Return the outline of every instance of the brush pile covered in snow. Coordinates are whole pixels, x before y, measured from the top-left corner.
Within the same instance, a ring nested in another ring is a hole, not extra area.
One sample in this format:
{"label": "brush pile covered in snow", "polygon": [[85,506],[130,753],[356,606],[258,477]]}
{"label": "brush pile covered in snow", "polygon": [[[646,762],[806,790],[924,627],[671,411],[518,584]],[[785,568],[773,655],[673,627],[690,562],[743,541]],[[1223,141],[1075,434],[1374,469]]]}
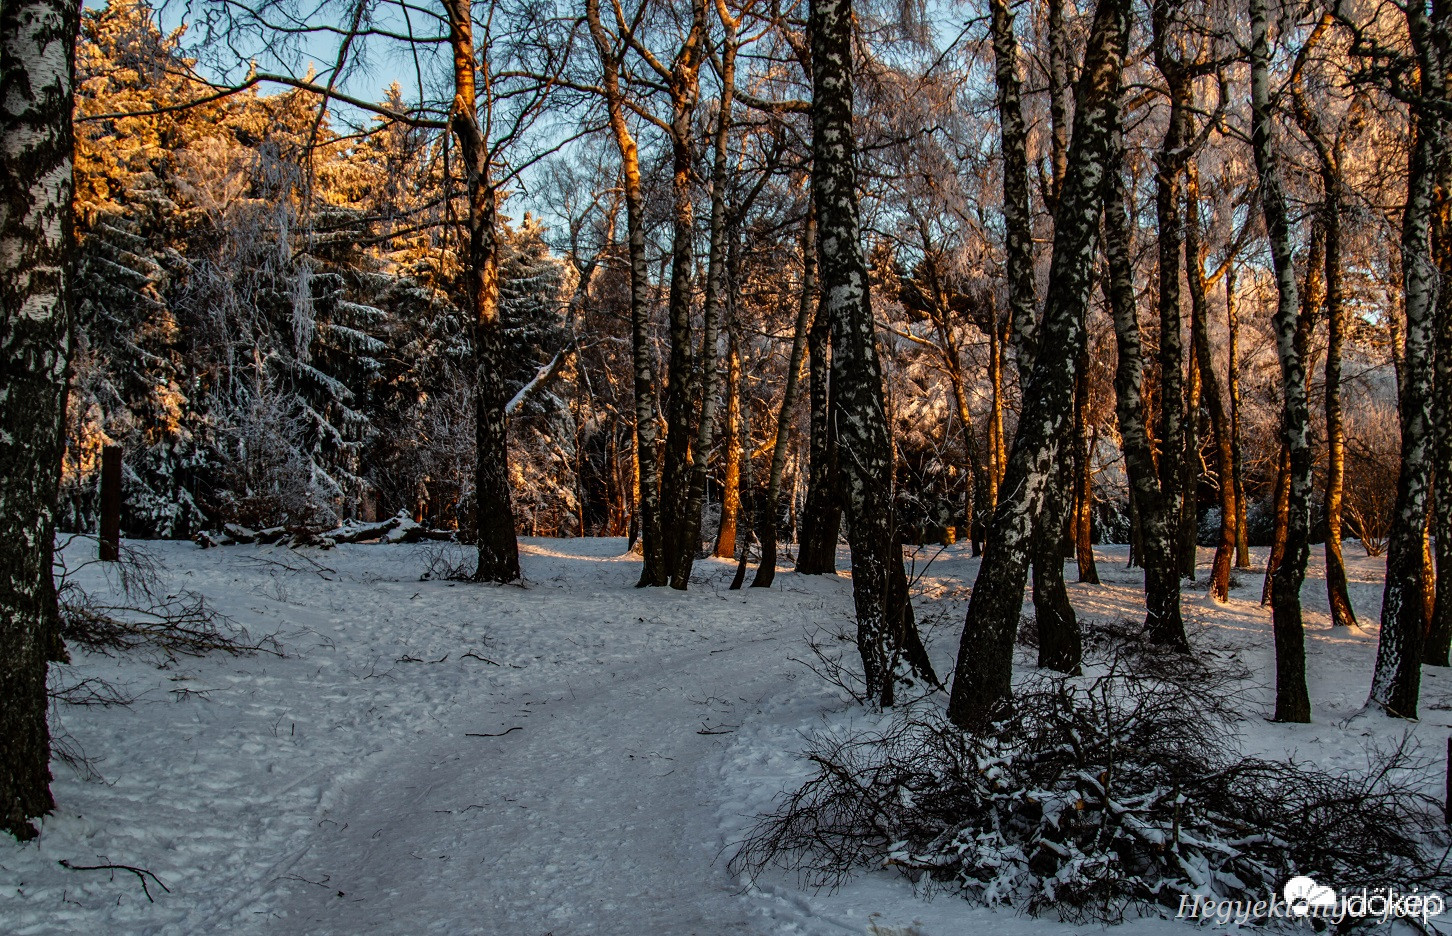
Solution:
{"label": "brush pile covered in snow", "polygon": [[874,729],[820,734],[807,754],[816,771],[761,820],[735,860],[748,873],[775,864],[800,871],[811,885],[835,886],[856,870],[893,865],[918,882],[946,885],[981,903],[1056,915],[1067,921],[1114,921],[1158,905],[1174,911],[1184,895],[1256,901],[1298,873],[1357,887],[1399,881],[1442,892],[1452,890],[1452,875],[1443,864],[1449,845],[1440,804],[1423,794],[1429,769],[1406,738],[1371,757],[1362,771],[1334,773],[1291,760],[1247,757],[1237,748],[1235,668],[1220,660],[1212,667],[1175,654],[1160,655],[1101,633],[1099,658],[1080,676],[1038,673],[1017,689],[1013,709],[983,733],[960,730],[947,721],[938,706],[920,706]]}

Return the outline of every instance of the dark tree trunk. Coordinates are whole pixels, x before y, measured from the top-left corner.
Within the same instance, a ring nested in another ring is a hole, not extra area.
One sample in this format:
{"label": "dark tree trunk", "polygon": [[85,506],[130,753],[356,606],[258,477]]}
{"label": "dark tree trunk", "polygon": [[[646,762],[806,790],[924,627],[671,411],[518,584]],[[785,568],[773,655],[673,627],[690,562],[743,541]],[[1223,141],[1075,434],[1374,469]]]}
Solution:
{"label": "dark tree trunk", "polygon": [[1319,161],[1323,195],[1320,220],[1324,238],[1324,303],[1329,324],[1325,366],[1324,408],[1327,442],[1327,469],[1324,503],[1327,527],[1325,553],[1328,600],[1333,626],[1353,626],[1357,624],[1348,594],[1347,577],[1342,551],[1343,497],[1345,466],[1345,439],[1340,400],[1341,362],[1345,320],[1343,275],[1341,257],[1341,219],[1342,189],[1339,146],[1323,132],[1319,112],[1305,97],[1301,72],[1306,57],[1334,23],[1334,13],[1324,13],[1299,53],[1290,83],[1297,122],[1311,143]]}
{"label": "dark tree trunk", "polygon": [[114,562],[120,559],[120,530],[122,487],[122,446],[109,444],[102,447],[101,490],[101,511],[99,531],[98,557],[101,561]]}
{"label": "dark tree trunk", "polygon": [[[739,447],[740,455],[740,481],[742,496],[741,522],[738,526],[737,537],[738,564],[732,581],[729,586],[729,590],[739,590],[743,585],[747,568],[756,519],[761,507],[754,481],[754,461],[752,457],[751,420],[745,417],[741,420],[739,440],[734,440]],[[747,401],[746,376],[738,367],[737,375],[739,379],[738,396],[743,402],[743,409],[749,412]]]}
{"label": "dark tree trunk", "polygon": [[1198,485],[1201,465],[1199,423],[1203,389],[1200,368],[1191,348],[1188,364],[1189,377],[1186,401],[1185,441],[1180,464],[1180,513],[1176,540],[1179,570],[1182,578],[1194,582],[1196,574],[1198,556],[1197,545],[1198,521]]}
{"label": "dark tree trunk", "polygon": [[898,647],[892,645],[895,630],[887,619],[889,579],[893,563],[891,490],[893,465],[866,270],[860,242],[860,221],[856,187],[856,146],[852,118],[853,13],[851,0],[815,0],[811,5],[812,68],[813,192],[818,224],[822,306],[832,325],[832,386],[836,406],[837,442],[853,457],[840,460],[842,494],[848,521],[858,639],[868,696],[890,702],[893,680],[911,675],[892,670]]}
{"label": "dark tree trunk", "polygon": [[714,145],[709,226],[710,236],[707,278],[704,301],[705,319],[698,379],[701,386],[699,416],[684,510],[680,519],[681,540],[674,558],[671,577],[671,586],[682,591],[688,587],[692,567],[701,545],[701,523],[710,457],[716,437],[716,414],[718,409],[719,357],[718,347],[724,306],[728,238],[734,239],[734,232],[728,231],[726,193],[730,165],[727,148],[731,124],[734,93],[735,61],[737,47],[736,22],[726,15],[724,6],[718,6],[725,32],[719,51],[722,80]]}
{"label": "dark tree trunk", "polygon": [[[1167,53],[1165,36],[1170,9],[1169,0],[1156,0],[1152,7],[1154,58],[1169,87],[1170,108],[1165,136],[1155,160],[1156,205],[1158,250],[1159,363],[1160,369],[1158,495],[1141,496],[1137,502],[1146,546],[1141,558],[1146,571],[1147,629],[1152,640],[1182,647],[1186,645],[1179,595],[1179,528],[1182,505],[1181,469],[1185,440],[1185,396],[1180,283],[1183,228],[1180,206],[1180,179],[1187,150],[1187,113],[1191,84],[1181,64]],[[1145,488],[1136,494],[1149,495]]]}
{"label": "dark tree trunk", "polygon": [[1241,398],[1239,378],[1238,337],[1239,332],[1235,265],[1233,261],[1227,265],[1225,277],[1227,330],[1229,424],[1231,443],[1231,477],[1236,505],[1235,516],[1235,567],[1239,569],[1251,569],[1246,518],[1247,503],[1244,490],[1242,452],[1240,438],[1240,418]]}
{"label": "dark tree trunk", "polygon": [[1260,196],[1276,277],[1278,301],[1273,320],[1282,376],[1282,430],[1289,468],[1286,547],[1272,584],[1272,604],[1276,651],[1277,686],[1275,720],[1291,722],[1309,722],[1311,714],[1305,675],[1304,637],[1299,596],[1309,554],[1309,498],[1312,482],[1312,457],[1309,442],[1309,410],[1305,382],[1306,342],[1291,249],[1289,223],[1272,134],[1266,1],[1250,0],[1251,36],[1252,145],[1260,183]]}
{"label": "dark tree trunk", "polygon": [[1038,522],[1040,533],[1036,536],[1032,553],[1032,592],[1038,641],[1038,666],[1066,673],[1078,673],[1082,659],[1081,637],[1076,616],[1068,597],[1064,578],[1063,533],[1073,497],[1073,465],[1071,459],[1062,459],[1054,469],[1055,477],[1045,498],[1045,503]]}
{"label": "dark tree trunk", "polygon": [[1289,495],[1289,463],[1286,449],[1283,444],[1279,451],[1273,496],[1274,520],[1272,542],[1268,556],[1261,599],[1262,606],[1270,606],[1274,578],[1284,556],[1288,521]]}
{"label": "dark tree trunk", "polygon": [[0,783],[0,829],[24,841],[37,833],[31,820],[52,811],[47,683],[47,659],[62,657],[51,565],[56,504],[62,455],[66,381],[72,343],[72,113],[75,46],[81,5],[71,0],[15,0],[0,7],[0,143],[5,169],[0,179],[0,355],[3,367],[0,395],[0,549]]}
{"label": "dark tree trunk", "polygon": [[1022,374],[1034,357],[1036,318],[1032,221],[1029,206],[1029,182],[1027,152],[1027,131],[1022,112],[1017,43],[1009,0],[990,0],[990,30],[993,44],[1003,170],[1003,210],[1006,233],[1005,250],[1014,343]]}
{"label": "dark tree trunk", "polygon": [[[918,675],[928,686],[941,689],[941,683],[933,668],[916,625],[907,575],[902,541],[900,537],[895,537],[888,594],[888,611],[889,625],[895,633],[890,641],[895,656],[891,668],[895,670],[901,669]],[[896,687],[891,680],[885,690],[884,707],[896,702]]]}
{"label": "dark tree trunk", "polygon": [[[1424,653],[1425,664],[1447,666],[1452,645],[1452,408],[1442,404],[1436,411],[1432,535],[1435,547],[1435,590],[1431,624]],[[1452,289],[1445,285],[1439,292],[1436,310],[1434,349],[1435,364],[1434,397],[1440,401],[1452,400]],[[1452,281],[1452,189],[1445,175],[1439,193],[1434,231],[1437,260],[1444,285]],[[1443,173],[1452,175],[1452,168],[1444,164]]]}
{"label": "dark tree trunk", "polygon": [[1056,215],[1049,290],[1039,336],[1040,348],[1051,349],[1033,367],[999,503],[989,531],[983,562],[971,596],[957,661],[948,714],[957,725],[981,725],[1011,694],[1013,646],[1020,613],[1036,518],[1041,514],[1072,417],[1075,360],[1085,339],[1084,319],[1089,300],[1103,203],[1103,180],[1110,167],[1111,131],[1118,119],[1118,99],[1129,30],[1129,4],[1123,0],[1099,0],[1076,94],[1076,112],[1065,183]]}
{"label": "dark tree trunk", "polygon": [[944,316],[939,319],[940,346],[944,356],[957,414],[964,441],[965,471],[969,481],[965,499],[965,520],[969,526],[969,539],[976,540],[974,530],[981,514],[986,513],[983,504],[989,493],[989,466],[984,463],[978,447],[974,423],[969,403],[968,392],[957,343],[952,334],[951,324]]}
{"label": "dark tree trunk", "polygon": [[692,436],[695,387],[691,317],[694,288],[694,261],[693,155],[694,117],[699,91],[699,76],[706,30],[706,12],[703,0],[692,0],[693,23],[670,69],[668,86],[671,103],[670,139],[672,156],[671,272],[667,308],[670,344],[666,380],[666,436],[661,485],[661,506],[666,578],[640,582],[644,585],[673,585],[684,589],[685,583],[678,580],[686,550],[693,553],[699,544],[689,542],[687,514],[692,463]]}
{"label": "dark tree trunk", "polygon": [[503,329],[499,309],[497,195],[491,175],[494,156],[479,122],[477,88],[478,57],[473,38],[472,8],[469,0],[443,0],[449,23],[455,94],[450,124],[458,145],[465,176],[469,215],[468,263],[465,276],[473,349],[476,438],[475,493],[477,566],[474,580],[506,583],[520,578],[516,534],[509,486]]}
{"label": "dark tree trunk", "polygon": [[785,469],[801,369],[806,350],[808,332],[816,309],[816,267],[815,246],[817,234],[814,211],[809,207],[803,227],[802,243],[803,271],[798,311],[781,406],[778,416],[766,497],[766,507],[760,530],[763,557],[751,587],[771,587],[776,570],[777,536],[776,524],[780,510],[780,492]]}
{"label": "dark tree trunk", "polygon": [[627,240],[630,270],[630,291],[637,496],[631,529],[639,538],[644,562],[638,586],[662,584],[666,578],[666,561],[662,533],[658,439],[658,410],[654,358],[650,340],[650,284],[644,225],[645,211],[638,148],[629,126],[619,72],[620,54],[615,49],[616,40],[605,30],[600,18],[599,0],[585,0],[586,17],[602,70],[602,81],[611,131],[621,156],[623,191],[627,221]]}
{"label": "dark tree trunk", "polygon": [[822,306],[818,304],[808,336],[810,423],[807,494],[801,520],[801,531],[796,569],[800,574],[833,574],[836,570],[836,552],[841,523],[836,462],[836,439],[833,425],[830,374],[830,344],[831,324]]}
{"label": "dark tree trunk", "polygon": [[1229,415],[1215,368],[1208,332],[1208,311],[1207,288],[1203,269],[1204,257],[1200,232],[1198,168],[1194,160],[1187,162],[1186,202],[1187,206],[1187,237],[1186,246],[1192,309],[1191,327],[1193,344],[1203,386],[1202,395],[1207,405],[1214,436],[1221,517],[1219,539],[1211,567],[1210,594],[1213,600],[1223,603],[1228,600],[1231,564],[1235,547],[1237,506],[1233,477],[1233,457]]}
{"label": "dark tree trunk", "polygon": [[1074,507],[1072,520],[1079,583],[1100,584],[1094,557],[1092,540],[1093,488],[1092,456],[1097,438],[1097,429],[1091,429],[1088,416],[1089,400],[1089,361],[1087,347],[1076,368],[1075,415]]}
{"label": "dark tree trunk", "polygon": [[[1146,631],[1152,640],[1181,648],[1186,647],[1180,602],[1179,578],[1173,559],[1174,513],[1166,507],[1167,491],[1172,489],[1157,469],[1145,411],[1143,354],[1133,279],[1128,194],[1120,173],[1108,173],[1104,225],[1108,282],[1103,286],[1114,323],[1118,355],[1115,378],[1116,406],[1131,489],[1131,514],[1137,534],[1133,554],[1145,570]],[[1116,165],[1121,149],[1116,140],[1111,165]]]}

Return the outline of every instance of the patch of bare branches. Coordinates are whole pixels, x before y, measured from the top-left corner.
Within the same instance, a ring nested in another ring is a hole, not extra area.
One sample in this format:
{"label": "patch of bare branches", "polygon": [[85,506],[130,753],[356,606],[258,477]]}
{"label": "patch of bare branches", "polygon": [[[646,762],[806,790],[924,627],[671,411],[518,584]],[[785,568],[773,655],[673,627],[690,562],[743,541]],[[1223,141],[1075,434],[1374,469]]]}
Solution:
{"label": "patch of bare branches", "polygon": [[1118,921],[1128,914],[1174,910],[1185,893],[1258,900],[1298,873],[1342,886],[1452,888],[1452,874],[1443,866],[1448,844],[1441,804],[1426,795],[1428,769],[1406,739],[1389,750],[1370,753],[1364,770],[1336,774],[1301,763],[1242,756],[1235,744],[1233,681],[1181,658],[1154,667],[1151,654],[1127,652],[1123,641],[1105,637],[1112,648],[1078,678],[1045,673],[1019,689],[1011,709],[988,732],[966,732],[926,706],[902,713],[886,730],[821,737],[807,753],[816,773],[759,821],[732,861],[733,871],[755,875],[771,864],[795,870],[812,886],[835,886],[855,871],[891,866],[924,885],[950,888],[973,900],[1076,921]]}
{"label": "patch of bare branches", "polygon": [[473,581],[477,562],[476,555],[457,544],[439,544],[428,548],[425,571],[420,576],[420,580]]}
{"label": "patch of bare branches", "polygon": [[[239,655],[261,652],[279,653],[278,645],[271,636],[254,639],[246,629],[208,604],[202,595],[186,590],[167,590],[155,558],[142,550],[123,544],[119,561],[103,564],[111,587],[105,593],[83,589],[76,574],[95,563],[94,559],[74,568],[66,567],[63,548],[56,551],[55,579],[62,637],[66,644],[99,653],[148,652],[170,662],[181,656],[200,656],[215,652]],[[67,702],[72,697],[97,705],[110,691],[67,691]],[[120,704],[119,696],[108,704]]]}

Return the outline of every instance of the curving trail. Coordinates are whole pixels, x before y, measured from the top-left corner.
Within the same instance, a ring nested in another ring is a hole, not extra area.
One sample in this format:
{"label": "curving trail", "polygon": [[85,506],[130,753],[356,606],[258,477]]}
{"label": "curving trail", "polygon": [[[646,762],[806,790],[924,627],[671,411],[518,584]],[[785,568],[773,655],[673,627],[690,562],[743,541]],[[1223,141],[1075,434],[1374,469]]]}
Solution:
{"label": "curving trail", "polygon": [[775,668],[753,678],[741,652],[714,646],[558,686],[521,689],[495,701],[490,715],[469,719],[467,726],[494,737],[467,737],[457,730],[399,752],[357,784],[292,873],[320,884],[295,887],[265,928],[268,932],[304,934],[398,932],[399,921],[410,921],[418,933],[601,934],[673,933],[682,936],[747,932],[746,909],[718,854],[721,844],[706,786],[729,736],[697,733],[739,723],[740,710],[786,681]]}

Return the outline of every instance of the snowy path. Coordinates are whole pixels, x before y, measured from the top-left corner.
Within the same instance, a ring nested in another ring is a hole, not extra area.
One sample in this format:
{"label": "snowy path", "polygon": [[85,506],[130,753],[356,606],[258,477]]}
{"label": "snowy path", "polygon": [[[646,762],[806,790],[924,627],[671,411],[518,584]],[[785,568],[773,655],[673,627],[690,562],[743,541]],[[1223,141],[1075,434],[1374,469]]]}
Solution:
{"label": "snowy path", "polygon": [[[805,777],[807,734],[855,729],[879,719],[791,659],[806,656],[805,631],[852,659],[852,642],[833,643],[831,631],[850,624],[850,579],[782,574],[771,591],[727,591],[730,566],[701,561],[689,592],[633,588],[639,565],[618,540],[535,540],[524,543],[525,588],[420,581],[431,547],[357,546],[307,554],[251,546],[201,551],[186,543],[147,544],[166,567],[170,588],[193,589],[254,634],[275,634],[286,654],[167,660],[82,654],[52,677],[65,684],[101,677],[136,699],[129,707],[62,707],[60,738],[95,760],[96,777],[55,764],[57,809],[33,843],[0,842],[0,932],[26,936],[447,934],[451,936],[949,936],[981,930],[1004,936],[1076,936],[1082,929],[979,907],[945,896],[927,903],[894,873],[859,874],[834,894],[803,889],[792,874],[772,871],[744,890],[725,862],[756,816]],[[1353,599],[1369,628],[1366,634],[1335,634],[1326,625],[1324,587],[1314,566],[1307,584],[1308,668],[1316,720],[1310,726],[1271,725],[1252,710],[1242,725],[1246,750],[1307,754],[1324,766],[1360,767],[1365,746],[1399,736],[1406,725],[1360,715],[1374,654],[1380,561],[1353,558]],[[1187,588],[1184,607],[1195,645],[1233,652],[1251,672],[1248,695],[1269,712],[1273,667],[1268,612],[1258,604],[1259,576],[1245,575],[1227,606]],[[976,562],[957,547],[935,558],[915,602],[940,673],[949,668]],[[1142,614],[1141,573],[1122,568],[1122,550],[1101,559],[1102,586],[1069,585],[1084,619],[1118,620]],[[1439,752],[1452,718],[1452,677],[1429,669],[1418,735]],[[61,863],[145,867],[169,888],[145,894],[130,874],[68,871]],[[1119,936],[1163,936],[1187,931],[1171,921],[1146,919],[1116,930]]]}
{"label": "snowy path", "polygon": [[736,886],[716,859],[720,843],[703,786],[708,763],[720,756],[724,736],[697,732],[740,723],[736,710],[784,682],[776,670],[751,678],[761,662],[725,645],[694,650],[554,687],[543,695],[527,689],[496,699],[491,714],[469,718],[467,728],[497,737],[463,737],[455,731],[400,752],[357,786],[351,800],[332,812],[332,823],[292,873],[325,886],[304,886],[262,927],[270,933],[396,933],[398,920],[416,920],[416,933],[489,932],[520,934],[742,933],[747,928]]}

